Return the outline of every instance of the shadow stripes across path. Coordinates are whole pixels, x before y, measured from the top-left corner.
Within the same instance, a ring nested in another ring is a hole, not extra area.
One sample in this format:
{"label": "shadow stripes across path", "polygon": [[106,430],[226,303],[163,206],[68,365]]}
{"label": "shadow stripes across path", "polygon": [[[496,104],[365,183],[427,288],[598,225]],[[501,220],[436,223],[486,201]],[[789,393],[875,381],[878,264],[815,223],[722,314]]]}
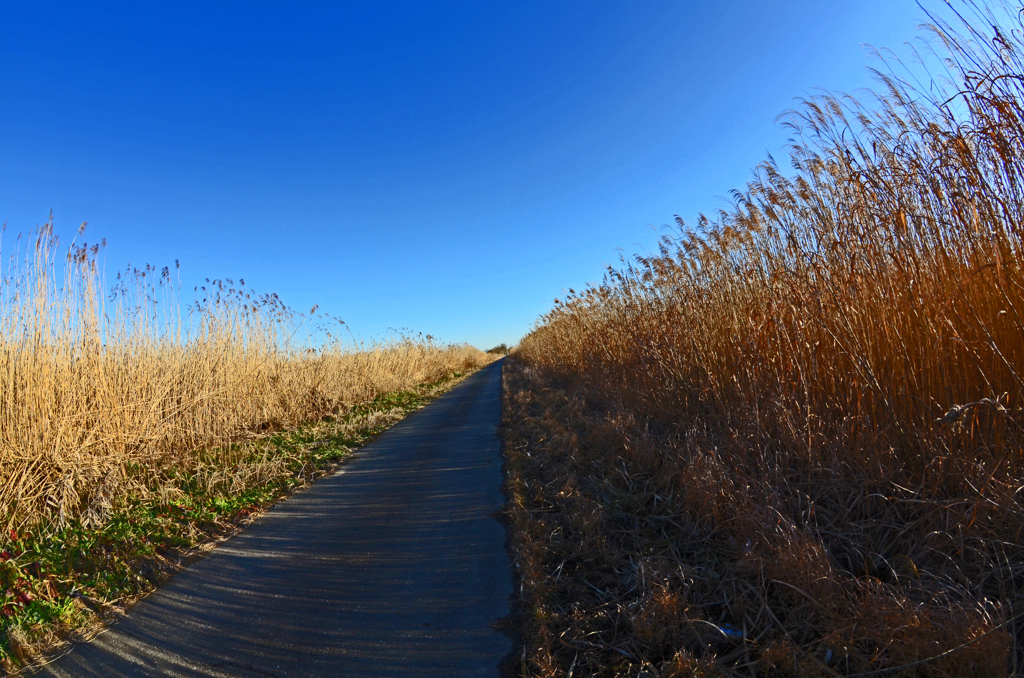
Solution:
{"label": "shadow stripes across path", "polygon": [[511,641],[493,628],[496,621],[509,613],[511,571],[505,547],[505,530],[492,515],[502,506],[499,438],[501,362],[488,366],[424,408],[410,415],[361,450],[335,474],[279,503],[247,528],[137,605],[127,617],[89,643],[83,643],[44,669],[41,676],[178,676],[334,676],[378,678],[392,676],[498,676],[498,664],[511,648]]}

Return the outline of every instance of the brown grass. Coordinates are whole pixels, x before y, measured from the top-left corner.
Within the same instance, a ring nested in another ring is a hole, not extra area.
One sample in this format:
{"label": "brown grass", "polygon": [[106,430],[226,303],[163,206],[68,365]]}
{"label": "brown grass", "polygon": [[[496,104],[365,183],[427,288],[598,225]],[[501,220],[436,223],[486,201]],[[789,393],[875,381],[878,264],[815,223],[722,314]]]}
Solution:
{"label": "brown grass", "polygon": [[957,26],[935,21],[931,41],[946,70],[926,88],[880,73],[881,91],[869,103],[828,94],[808,101],[785,119],[794,132],[792,177],[768,160],[728,210],[662,242],[660,252],[610,271],[603,284],[561,299],[523,341],[508,374],[510,476],[528,624],[526,675],[580,675],[810,675],[1001,676],[1023,670],[1024,498],[1024,74],[1019,6],[1000,5],[992,11],[965,1]]}
{"label": "brown grass", "polygon": [[489,362],[492,358],[468,345],[442,346],[429,340],[402,337],[368,344],[342,340],[343,324],[325,315],[297,316],[272,295],[256,295],[231,281],[214,281],[197,290],[200,299],[183,313],[171,270],[148,267],[120,272],[109,296],[102,290],[98,246],[73,245],[62,259],[49,223],[23,241],[0,279],[0,519],[7,528],[65,523],[75,519],[98,525],[121,496],[157,492],[167,469],[215,468],[209,454],[233,454],[230,446],[255,435],[338,414],[387,392],[402,390]]}

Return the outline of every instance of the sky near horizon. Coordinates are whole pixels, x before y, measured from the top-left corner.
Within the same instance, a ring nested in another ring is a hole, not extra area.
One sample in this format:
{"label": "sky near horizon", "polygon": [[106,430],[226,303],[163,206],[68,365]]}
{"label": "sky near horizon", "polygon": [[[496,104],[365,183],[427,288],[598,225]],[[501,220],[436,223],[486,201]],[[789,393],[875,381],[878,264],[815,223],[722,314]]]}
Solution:
{"label": "sky near horizon", "polygon": [[618,257],[652,249],[676,214],[688,220],[723,207],[729,190],[742,187],[769,152],[784,166],[786,134],[774,118],[817,88],[850,92],[871,84],[868,67],[879,65],[863,46],[889,47],[902,56],[926,16],[913,0],[650,2],[596,2],[136,3],[7,2],[0,9],[0,219],[8,225],[5,241],[46,221],[52,209],[56,231],[66,245],[84,221],[86,242],[106,241],[107,274],[127,264],[180,265],[182,284],[189,291],[205,278],[242,278],[256,292],[274,292],[299,312],[317,304],[367,339],[401,328],[483,348],[517,341],[564,290],[598,282]]}

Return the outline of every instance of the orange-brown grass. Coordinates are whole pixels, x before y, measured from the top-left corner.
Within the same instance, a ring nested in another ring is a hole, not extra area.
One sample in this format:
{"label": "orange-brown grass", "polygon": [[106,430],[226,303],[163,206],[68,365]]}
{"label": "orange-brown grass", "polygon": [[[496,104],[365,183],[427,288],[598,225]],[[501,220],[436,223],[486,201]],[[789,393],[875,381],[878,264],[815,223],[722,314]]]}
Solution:
{"label": "orange-brown grass", "polygon": [[183,313],[170,270],[150,268],[125,270],[109,295],[102,289],[97,247],[73,245],[62,259],[49,223],[37,231],[12,258],[0,282],[0,520],[7,528],[82,521],[98,525],[123,496],[161,492],[160,479],[172,471],[219,467],[214,457],[243,454],[236,444],[264,431],[276,430],[343,413],[356,404],[490,362],[493,358],[467,345],[440,346],[427,339],[398,338],[365,345],[338,339],[340,324],[322,315],[304,319],[291,312],[273,295],[258,296],[229,281],[215,281],[198,290],[200,299]]}
{"label": "orange-brown grass", "polygon": [[603,283],[560,300],[521,343],[506,374],[510,485],[527,631],[524,673],[539,676],[574,675],[997,676],[1024,670],[1024,415],[1024,73],[1020,6],[1001,5],[993,12],[965,1],[962,23],[930,27],[946,73],[925,89],[891,75],[879,75],[883,91],[866,104],[849,97],[821,95],[787,118],[794,132],[792,177],[766,161],[728,211],[662,242],[660,253],[611,270]]}

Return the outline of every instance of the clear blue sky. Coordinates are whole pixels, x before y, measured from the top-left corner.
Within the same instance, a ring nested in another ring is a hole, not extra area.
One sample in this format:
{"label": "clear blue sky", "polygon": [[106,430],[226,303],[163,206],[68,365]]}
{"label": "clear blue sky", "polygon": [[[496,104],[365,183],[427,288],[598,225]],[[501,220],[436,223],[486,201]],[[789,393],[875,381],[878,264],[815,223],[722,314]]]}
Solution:
{"label": "clear blue sky", "polygon": [[258,3],[53,3],[5,2],[0,10],[0,210],[10,234],[42,224],[51,210],[65,243],[84,220],[89,243],[107,237],[107,268],[179,261],[187,289],[205,277],[241,277],[258,292],[276,292],[298,311],[318,304],[367,339],[399,327],[484,347],[517,341],[565,289],[598,281],[619,255],[653,247],[662,225],[721,207],[729,190],[741,187],[768,151],[782,159],[786,136],[774,117],[816,87],[849,92],[870,83],[865,43],[896,48],[915,37],[923,14],[912,0],[833,0],[673,2]]}

